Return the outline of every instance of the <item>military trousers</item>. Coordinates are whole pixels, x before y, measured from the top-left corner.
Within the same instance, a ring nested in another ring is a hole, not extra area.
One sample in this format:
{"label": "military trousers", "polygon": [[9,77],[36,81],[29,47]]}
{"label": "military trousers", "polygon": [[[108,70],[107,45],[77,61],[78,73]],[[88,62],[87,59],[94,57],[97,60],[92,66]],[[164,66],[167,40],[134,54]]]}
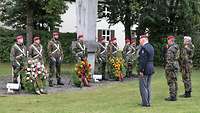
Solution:
{"label": "military trousers", "polygon": [[192,92],[192,88],[191,77],[191,69],[189,64],[188,67],[185,67],[181,69],[182,75],[182,80],[184,84],[185,92]]}
{"label": "military trousers", "polygon": [[178,71],[172,70],[167,70],[165,71],[166,75],[167,83],[169,87],[169,91],[170,97],[176,97],[177,95],[178,88],[177,79],[177,75]]}
{"label": "military trousers", "polygon": [[60,76],[61,72],[61,64],[62,62],[60,58],[50,58],[49,64],[50,72],[49,76],[49,80],[52,81],[54,75],[55,77],[56,75],[57,80],[60,80],[61,78],[61,74]]}

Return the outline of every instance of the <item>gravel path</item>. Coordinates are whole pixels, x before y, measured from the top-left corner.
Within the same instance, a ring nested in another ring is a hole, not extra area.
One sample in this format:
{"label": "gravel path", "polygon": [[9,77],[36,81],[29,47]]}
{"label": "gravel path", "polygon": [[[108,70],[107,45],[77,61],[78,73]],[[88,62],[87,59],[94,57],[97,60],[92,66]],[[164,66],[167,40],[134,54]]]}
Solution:
{"label": "gravel path", "polygon": [[[49,87],[47,88],[48,92],[48,94],[59,93],[59,92],[72,91],[76,91],[81,89],[79,88],[75,87],[70,79],[69,76],[63,76],[62,79],[63,83],[64,81],[64,86],[56,85],[53,86],[55,87]],[[0,96],[18,95],[23,95],[21,96],[28,95],[32,95],[34,94],[30,94],[23,92],[25,91],[19,91],[18,93],[12,94],[8,94],[7,92],[6,85],[7,83],[12,81],[11,78],[11,76],[8,76],[4,77],[0,77]],[[83,87],[82,89],[92,89],[98,87],[100,87],[104,85],[108,85],[117,83],[120,81],[101,81],[97,83],[90,83],[91,87]],[[126,79],[122,82],[128,82],[126,81],[134,80],[134,78],[128,78],[130,79]],[[56,83],[56,79],[54,79],[55,84]]]}

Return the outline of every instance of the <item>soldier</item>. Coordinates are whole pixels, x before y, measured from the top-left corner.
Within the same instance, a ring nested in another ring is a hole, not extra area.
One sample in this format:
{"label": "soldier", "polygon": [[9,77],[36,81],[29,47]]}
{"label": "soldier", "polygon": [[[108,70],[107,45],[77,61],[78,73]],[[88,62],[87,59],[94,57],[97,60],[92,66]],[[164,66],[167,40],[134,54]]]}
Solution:
{"label": "soldier", "polygon": [[86,46],[84,42],[84,38],[82,34],[78,36],[78,41],[76,41],[75,46],[73,49],[73,53],[75,54],[76,60],[78,62],[84,60],[86,57],[87,59],[87,50]]}
{"label": "soldier", "polygon": [[180,52],[179,47],[175,42],[175,37],[173,36],[169,36],[167,37],[168,41],[168,47],[166,57],[166,62],[165,69],[166,77],[169,88],[169,92],[170,96],[164,99],[167,101],[176,101],[177,99],[177,89],[178,91],[177,76],[179,67],[178,60]]}
{"label": "soldier", "polygon": [[125,61],[126,61],[126,55],[128,54],[126,54],[128,51],[129,45],[130,47],[130,42],[129,38],[125,38],[125,45],[122,52],[122,56]]}
{"label": "soldier", "polygon": [[106,68],[105,70],[106,66],[106,52],[107,50],[105,42],[105,38],[104,37],[100,37],[98,44],[97,50],[96,54],[97,52],[97,61],[99,65],[98,69],[102,75],[102,79],[105,80],[105,74]]}
{"label": "soldier", "polygon": [[[33,60],[37,60],[39,62],[43,65],[44,65],[43,47],[42,46],[40,43],[40,37],[36,35],[33,37],[33,42],[34,40],[33,44],[30,45],[29,50],[29,58]],[[43,85],[44,81],[40,78],[38,77],[34,83],[34,86],[36,94],[41,95],[39,94],[44,94],[48,93],[44,90],[44,83]]]}
{"label": "soldier", "polygon": [[180,61],[182,75],[182,79],[184,84],[185,89],[185,93],[182,95],[181,96],[181,97],[185,97],[186,98],[191,97],[192,88],[191,83],[191,72],[192,64],[192,60],[194,53],[194,44],[193,46],[191,37],[187,36],[184,37],[184,42],[183,46],[181,50]]}
{"label": "soldier", "polygon": [[31,46],[29,48],[29,58],[33,59],[33,60],[37,59],[40,63],[44,64],[44,58],[43,54],[44,56],[43,47],[40,43],[40,37],[37,35],[36,34],[33,38],[33,42],[34,41],[32,45],[31,43]]}
{"label": "soldier", "polygon": [[131,42],[130,49],[128,53],[128,56],[130,56],[128,63],[129,69],[129,75],[130,77],[133,73],[132,74],[133,67],[135,63],[136,59],[137,61],[136,54],[136,39],[132,39]]}
{"label": "soldier", "polygon": [[[112,37],[108,45],[107,50],[107,59],[109,63],[109,59],[110,60],[115,57],[117,57],[118,48],[116,40],[116,38]],[[112,67],[110,63],[107,65],[107,66],[109,78],[111,78],[115,76],[113,75],[112,74]]]}
{"label": "soldier", "polygon": [[24,45],[24,37],[22,35],[18,35],[17,37],[16,35],[16,43],[12,46],[10,55],[10,59],[12,66],[12,72],[13,70],[12,74],[14,74],[13,79],[13,83],[18,83],[19,81],[17,79],[19,75],[20,77],[20,71],[25,67],[25,63],[27,59],[26,60],[27,55],[27,51],[25,46]]}
{"label": "soldier", "polygon": [[125,45],[122,52],[122,56],[125,62],[126,72],[126,77],[130,76],[129,75],[129,66],[128,62],[129,64],[129,58],[130,60],[129,56],[130,57],[128,53],[130,53],[131,49],[130,51],[131,47],[130,49],[130,42],[129,38],[125,38]]}
{"label": "soldier", "polygon": [[63,60],[64,56],[60,41],[59,40],[59,32],[55,31],[54,33],[53,31],[53,37],[48,43],[48,56],[50,61],[49,62],[50,73],[49,78],[49,86],[52,87],[53,87],[53,76],[56,75],[57,80],[57,84],[60,85],[64,85],[61,81],[61,74],[60,76],[61,70],[61,64]]}

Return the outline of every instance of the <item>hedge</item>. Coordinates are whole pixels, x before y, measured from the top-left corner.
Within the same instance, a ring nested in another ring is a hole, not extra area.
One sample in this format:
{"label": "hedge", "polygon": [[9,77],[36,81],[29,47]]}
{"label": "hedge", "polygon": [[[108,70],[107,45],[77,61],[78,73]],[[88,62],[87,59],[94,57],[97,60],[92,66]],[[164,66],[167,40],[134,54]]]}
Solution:
{"label": "hedge", "polygon": [[[10,61],[9,56],[10,58],[10,52],[11,48],[15,41],[15,39],[14,37],[17,31],[8,30],[3,28],[0,28],[0,58],[0,62],[5,63],[11,62]],[[60,39],[64,53],[64,63],[73,63],[75,60],[71,53],[71,42],[76,39],[76,34],[74,33],[61,33],[60,35]],[[41,42],[43,46],[45,54],[46,61],[48,60],[47,55],[47,47],[48,41],[52,38],[51,33],[45,31],[41,31],[36,33],[39,34],[41,38]]]}
{"label": "hedge", "polygon": [[[0,27],[0,62],[5,63],[5,62],[9,62],[9,58],[10,50],[14,42],[14,35],[15,35],[17,31],[10,30],[6,29]],[[64,52],[64,63],[74,63],[75,60],[72,54],[71,49],[71,45],[72,41],[76,39],[76,34],[74,33],[61,33],[60,35],[60,39]],[[155,65],[158,66],[162,66],[163,60],[161,56],[161,51],[163,43],[160,39],[159,36],[153,36],[150,40],[155,49]],[[196,33],[191,36],[193,40],[193,42],[195,46],[195,54],[193,60],[194,67],[199,68],[200,68],[200,37],[199,39],[200,33]],[[39,31],[41,32],[36,32],[40,34],[41,38],[41,42],[44,47],[45,51],[45,57],[46,55],[47,57],[47,46],[48,40],[52,39],[51,38],[51,34],[49,32],[43,31]],[[183,36],[176,36],[176,43],[177,43],[181,46],[183,42]],[[47,58],[48,61],[48,58],[46,57]],[[25,32],[24,33],[25,35]]]}

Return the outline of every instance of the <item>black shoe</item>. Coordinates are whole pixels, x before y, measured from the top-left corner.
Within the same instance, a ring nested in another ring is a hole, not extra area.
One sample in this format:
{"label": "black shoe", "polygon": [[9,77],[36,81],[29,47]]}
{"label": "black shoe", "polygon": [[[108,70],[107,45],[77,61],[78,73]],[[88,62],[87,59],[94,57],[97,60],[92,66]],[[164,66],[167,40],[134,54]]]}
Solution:
{"label": "black shoe", "polygon": [[49,87],[53,87],[53,81],[49,81]]}
{"label": "black shoe", "polygon": [[185,94],[179,96],[181,97],[184,98],[190,98],[191,96],[191,92],[185,92]]}
{"label": "black shoe", "polygon": [[171,96],[164,99],[167,101],[176,101],[178,99],[175,97],[171,97]]}
{"label": "black shoe", "polygon": [[58,80],[57,83],[57,85],[64,85],[63,81],[62,83],[61,80]]}
{"label": "black shoe", "polygon": [[151,107],[151,105],[142,105],[142,107]]}

